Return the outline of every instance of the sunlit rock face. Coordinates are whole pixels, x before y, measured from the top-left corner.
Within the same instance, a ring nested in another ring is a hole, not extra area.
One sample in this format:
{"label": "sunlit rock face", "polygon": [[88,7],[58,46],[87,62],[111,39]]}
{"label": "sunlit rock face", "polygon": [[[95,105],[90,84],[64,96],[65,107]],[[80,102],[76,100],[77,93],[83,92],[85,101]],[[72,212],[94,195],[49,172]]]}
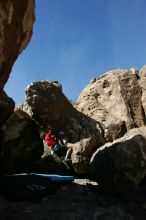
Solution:
{"label": "sunlit rock face", "polygon": [[102,124],[105,132],[105,137],[107,141],[112,141],[124,135],[125,132],[135,127],[139,127],[145,125],[145,118],[141,100],[142,96],[142,90],[140,84],[139,73],[136,69],[132,68],[129,70],[120,70],[122,69],[110,71],[100,77],[93,80],[90,83],[83,91],[79,97],[77,103],[77,109],[95,120],[96,120]]}
{"label": "sunlit rock face", "polygon": [[31,38],[32,34],[32,29],[35,18],[34,11],[35,5],[34,0],[18,0],[20,1],[14,0],[13,1],[7,0],[1,0],[0,3],[0,90],[3,88],[8,79],[13,64],[17,58],[18,56],[27,45]]}
{"label": "sunlit rock face", "polygon": [[146,65],[144,65],[141,69],[139,73],[140,81],[140,85],[142,89],[142,104],[144,111],[145,115],[146,113]]}

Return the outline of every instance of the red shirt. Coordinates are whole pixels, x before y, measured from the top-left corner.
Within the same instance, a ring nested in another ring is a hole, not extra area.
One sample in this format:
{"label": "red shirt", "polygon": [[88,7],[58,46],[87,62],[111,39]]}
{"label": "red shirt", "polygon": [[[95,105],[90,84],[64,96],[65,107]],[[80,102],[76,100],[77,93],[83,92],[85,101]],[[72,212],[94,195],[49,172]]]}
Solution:
{"label": "red shirt", "polygon": [[47,134],[46,134],[44,139],[48,146],[53,150],[56,143],[56,137],[52,132],[51,130],[48,130]]}

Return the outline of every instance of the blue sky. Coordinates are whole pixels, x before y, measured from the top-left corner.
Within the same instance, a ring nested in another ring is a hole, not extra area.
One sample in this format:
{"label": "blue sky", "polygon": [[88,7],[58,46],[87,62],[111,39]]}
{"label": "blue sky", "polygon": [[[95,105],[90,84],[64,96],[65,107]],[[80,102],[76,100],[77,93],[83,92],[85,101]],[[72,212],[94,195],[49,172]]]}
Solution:
{"label": "blue sky", "polygon": [[24,101],[24,89],[32,82],[42,80],[57,80],[62,84],[64,94],[70,99],[76,101],[78,96],[91,79],[100,75],[110,70],[119,68],[126,69],[133,67],[140,69],[146,62],[146,0],[36,0],[36,20],[34,25],[32,38],[28,46],[18,58],[14,65],[9,79],[5,87],[5,90],[9,96],[13,98],[16,104],[20,103]]}

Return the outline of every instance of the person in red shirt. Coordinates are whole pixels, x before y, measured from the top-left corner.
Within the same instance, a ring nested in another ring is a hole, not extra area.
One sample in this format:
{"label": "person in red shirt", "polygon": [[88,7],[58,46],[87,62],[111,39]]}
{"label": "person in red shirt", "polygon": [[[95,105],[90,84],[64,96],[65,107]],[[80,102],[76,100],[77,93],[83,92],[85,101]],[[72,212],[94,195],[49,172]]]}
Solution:
{"label": "person in red shirt", "polygon": [[55,134],[49,129],[44,138],[45,141],[48,146],[50,147],[51,153],[52,155],[54,152],[54,147],[57,143],[57,138]]}
{"label": "person in red shirt", "polygon": [[44,139],[46,143],[49,147],[51,151],[51,154],[54,155],[54,154],[61,158],[61,157],[65,158],[65,160],[69,159],[70,156],[72,152],[72,145],[68,143],[67,143],[62,134],[64,134],[64,132],[59,132],[60,136],[58,136],[52,132],[53,131],[49,129],[47,133],[45,134]]}

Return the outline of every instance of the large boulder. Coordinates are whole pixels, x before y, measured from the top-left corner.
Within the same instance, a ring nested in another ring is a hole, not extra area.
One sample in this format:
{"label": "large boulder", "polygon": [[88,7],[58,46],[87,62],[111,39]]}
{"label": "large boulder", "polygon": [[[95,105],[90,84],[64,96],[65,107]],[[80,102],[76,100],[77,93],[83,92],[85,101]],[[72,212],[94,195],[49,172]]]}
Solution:
{"label": "large boulder", "polygon": [[0,172],[3,173],[14,173],[19,172],[30,171],[30,170],[35,163],[40,159],[42,154],[43,154],[44,149],[43,142],[40,138],[37,125],[35,123],[30,117],[28,114],[20,110],[14,112],[8,120],[7,123],[7,128],[5,134],[5,138],[4,143],[1,149],[0,160]]}
{"label": "large boulder", "polygon": [[0,3],[0,91],[4,86],[7,81],[8,78],[11,71],[12,66],[18,56],[27,45],[31,38],[32,34],[32,29],[35,18],[34,11],[35,6],[34,1],[35,0],[18,0],[20,1],[15,0],[11,1],[7,0],[1,0]]}
{"label": "large boulder", "polygon": [[90,171],[92,176],[99,184],[104,190],[111,192],[117,192],[122,193],[128,191],[135,190],[146,174],[146,127],[142,127],[140,128],[136,128],[132,129],[125,135],[122,138],[118,139],[112,143],[107,143],[96,151],[93,155],[91,159],[90,166]]}
{"label": "large boulder", "polygon": [[120,70],[122,69],[110,71],[103,75],[91,81],[89,85],[85,88],[79,97],[77,103],[76,108],[80,111],[97,121],[101,123],[104,129],[106,141],[112,141],[119,137],[123,136],[126,131],[131,129],[135,127],[140,127],[145,124],[144,113],[141,102],[141,87],[139,84],[139,78],[138,71],[133,68],[129,70]]}
{"label": "large boulder", "polygon": [[73,148],[72,157],[73,168],[80,173],[87,173],[89,170],[89,165],[90,159],[93,153],[97,148],[105,143],[103,135],[103,131],[101,125],[96,121],[92,119],[80,112],[76,110],[70,102],[65,96],[62,92],[61,86],[58,82],[46,81],[37,82],[33,83],[27,87],[26,91],[26,100],[19,108],[26,112],[41,126],[46,127],[51,126],[51,128],[57,132],[64,131],[65,137],[72,145]]}
{"label": "large boulder", "polygon": [[25,92],[26,96],[26,100],[25,101],[19,108],[26,112],[36,121],[42,126],[53,126],[54,128],[55,124],[58,127],[65,110],[71,108],[71,104],[67,99],[62,92],[61,86],[58,82],[46,81],[42,81],[40,82],[36,82],[32,83],[26,88]]}
{"label": "large boulder", "polygon": [[14,111],[15,104],[12,98],[8,97],[6,93],[3,91],[1,91],[0,94],[0,124],[2,124],[6,122],[6,121]]}

